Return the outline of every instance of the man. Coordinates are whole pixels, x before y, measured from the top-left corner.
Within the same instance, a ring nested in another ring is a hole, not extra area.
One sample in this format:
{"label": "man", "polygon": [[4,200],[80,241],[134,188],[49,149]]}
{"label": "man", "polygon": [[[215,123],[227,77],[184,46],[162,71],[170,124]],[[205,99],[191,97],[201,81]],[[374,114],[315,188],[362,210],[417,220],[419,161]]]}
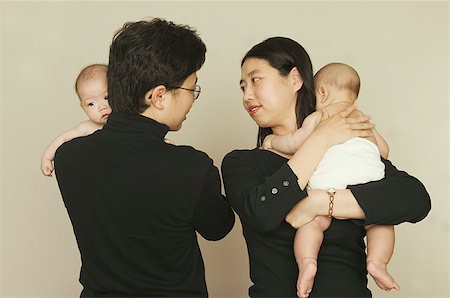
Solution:
{"label": "man", "polygon": [[80,297],[153,297],[157,296],[186,297],[204,297],[208,295],[205,280],[204,266],[197,239],[197,232],[207,240],[218,240],[226,236],[234,225],[234,214],[222,194],[219,174],[211,159],[204,153],[187,146],[176,146],[165,142],[166,132],[179,130],[195,99],[200,95],[200,88],[197,84],[197,72],[205,61],[206,47],[193,29],[157,18],[150,21],[127,23],[116,33],[111,44],[108,71],[109,102],[113,111],[103,129],[89,136],[68,141],[58,149],[55,159],[56,175],[61,193],[73,226],[82,260],[80,281],[84,288]]}

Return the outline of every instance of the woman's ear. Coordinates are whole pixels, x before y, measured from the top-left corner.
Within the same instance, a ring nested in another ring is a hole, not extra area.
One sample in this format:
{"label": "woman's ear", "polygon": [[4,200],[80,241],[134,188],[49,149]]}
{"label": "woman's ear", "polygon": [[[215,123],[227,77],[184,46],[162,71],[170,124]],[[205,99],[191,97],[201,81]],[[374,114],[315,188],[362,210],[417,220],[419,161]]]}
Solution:
{"label": "woman's ear", "polygon": [[294,66],[291,70],[289,75],[291,76],[293,85],[294,87],[296,92],[301,89],[301,88],[303,84],[303,80],[297,68],[295,67]]}
{"label": "woman's ear", "polygon": [[154,88],[147,91],[145,95],[145,101],[150,107],[154,107],[160,110],[164,109],[164,96],[163,96],[166,92],[166,87],[163,85],[159,85]]}

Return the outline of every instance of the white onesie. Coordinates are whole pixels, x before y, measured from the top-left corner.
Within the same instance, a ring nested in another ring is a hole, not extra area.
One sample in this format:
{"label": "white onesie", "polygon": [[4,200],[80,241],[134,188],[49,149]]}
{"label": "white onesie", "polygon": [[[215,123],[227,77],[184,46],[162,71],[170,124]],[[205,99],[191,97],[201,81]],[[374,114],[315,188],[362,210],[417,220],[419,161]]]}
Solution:
{"label": "white onesie", "polygon": [[344,189],[349,185],[353,185],[383,179],[385,167],[380,157],[380,153],[378,147],[372,142],[366,139],[357,137],[359,138],[353,138],[344,143],[332,146],[327,151],[309,181],[308,186],[313,189],[327,189],[331,188],[338,189]]}

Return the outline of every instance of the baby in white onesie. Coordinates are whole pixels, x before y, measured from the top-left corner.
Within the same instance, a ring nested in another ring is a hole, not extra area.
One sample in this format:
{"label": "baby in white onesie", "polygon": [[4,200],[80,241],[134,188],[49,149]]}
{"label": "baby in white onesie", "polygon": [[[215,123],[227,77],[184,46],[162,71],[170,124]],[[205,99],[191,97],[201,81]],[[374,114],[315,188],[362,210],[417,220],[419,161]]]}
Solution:
{"label": "baby in white onesie", "polygon": [[[327,151],[309,181],[308,188],[317,189],[345,189],[348,185],[352,185],[374,181],[384,178],[384,165],[380,157],[387,158],[389,149],[387,142],[374,130],[374,136],[370,138],[354,138],[344,143],[333,146]],[[330,63],[319,70],[315,75],[316,111],[305,118],[301,128],[291,134],[280,136],[270,135],[265,138],[262,148],[277,151],[285,155],[292,155],[302,145],[304,141],[313,131],[324,115],[330,117],[354,104],[359,94],[360,82],[359,76],[353,68],[345,64],[339,63]],[[317,257],[323,238],[323,233],[331,223],[331,217],[319,216],[311,222],[298,229],[294,241],[294,252],[299,268],[299,275],[297,285],[297,293],[299,297],[307,297],[312,289],[317,269]],[[379,287],[384,290],[399,289],[398,285],[387,271],[387,265],[391,258],[393,253],[395,235],[393,226],[383,226],[374,225],[366,227],[367,233],[367,270]],[[360,111],[355,109],[349,117],[355,117],[364,114]]]}

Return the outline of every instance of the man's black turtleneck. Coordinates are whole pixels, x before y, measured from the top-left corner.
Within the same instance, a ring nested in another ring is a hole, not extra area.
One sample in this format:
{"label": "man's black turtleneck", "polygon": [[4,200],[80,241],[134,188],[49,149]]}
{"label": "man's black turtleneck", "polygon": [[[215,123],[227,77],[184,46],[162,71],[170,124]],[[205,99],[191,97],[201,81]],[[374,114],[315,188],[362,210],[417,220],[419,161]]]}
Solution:
{"label": "man's black turtleneck", "polygon": [[234,225],[234,214],[222,194],[219,174],[211,159],[206,154],[188,146],[176,146],[165,142],[164,138],[169,130],[167,126],[140,115],[112,112],[104,128],[87,137],[77,138],[62,145],[55,155],[55,172],[63,199],[71,220],[81,255],[82,264],[80,281],[84,288],[81,297],[156,297],[160,296],[183,297],[207,297],[203,259],[197,241],[197,232],[207,240],[218,240],[226,236]]}

